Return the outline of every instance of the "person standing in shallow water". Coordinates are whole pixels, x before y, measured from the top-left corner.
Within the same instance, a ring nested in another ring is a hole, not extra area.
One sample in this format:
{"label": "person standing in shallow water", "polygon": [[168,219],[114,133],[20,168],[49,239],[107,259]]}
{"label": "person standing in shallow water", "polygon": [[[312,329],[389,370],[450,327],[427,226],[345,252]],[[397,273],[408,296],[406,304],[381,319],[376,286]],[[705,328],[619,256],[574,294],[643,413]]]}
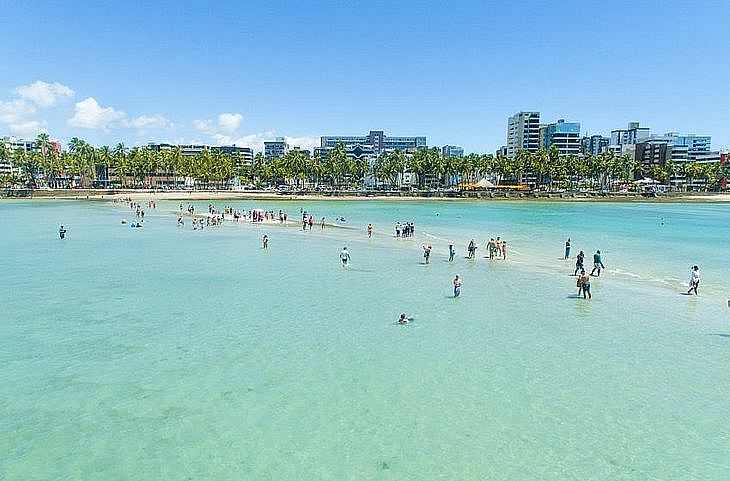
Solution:
{"label": "person standing in shallow water", "polygon": [[455,251],[454,246],[453,244],[449,244],[449,257],[448,261],[451,262],[453,262],[455,255]]}
{"label": "person standing in shallow water", "polygon": [[568,238],[565,244],[565,250],[564,259],[569,259],[571,247],[571,242],[570,238]]}
{"label": "person standing in shallow water", "polygon": [[340,256],[341,262],[343,267],[347,266],[350,260],[350,255],[348,249],[347,251],[347,247],[343,247],[342,251],[340,252]]}
{"label": "person standing in shallow water", "polygon": [[583,269],[584,267],[584,254],[582,250],[581,250],[577,256],[576,259],[576,264],[575,268],[574,275],[577,275],[579,271]]}
{"label": "person standing in shallow water", "polygon": [[578,280],[579,283],[580,281],[581,289],[583,292],[583,299],[585,299],[587,294],[589,300],[591,297],[591,276],[592,275],[588,274],[584,269],[580,271],[580,277]]}
{"label": "person standing in shallow water", "polygon": [[597,250],[595,254],[593,256],[593,268],[591,272],[591,276],[592,274],[593,276],[597,269],[597,272],[596,277],[600,276],[601,270],[606,268],[605,267],[602,262],[601,254],[601,250]]}
{"label": "person standing in shallow water", "polygon": [[63,225],[61,225],[59,229],[59,236],[61,240],[65,239],[66,232],[67,232]]}
{"label": "person standing in shallow water", "polygon": [[423,246],[424,252],[424,256],[425,264],[429,264],[430,262],[430,256],[432,248],[432,246],[430,245],[425,245]]}
{"label": "person standing in shallow water", "polygon": [[367,229],[368,238],[371,238],[372,236],[373,228],[372,224],[368,224]]}
{"label": "person standing in shallow water", "polygon": [[269,239],[267,234],[263,235],[262,240],[263,249],[268,249],[268,245]]}
{"label": "person standing in shallow water", "polygon": [[454,294],[454,298],[459,297],[461,292],[462,281],[461,280],[459,276],[460,275],[456,275],[453,281]]}
{"label": "person standing in shallow water", "polygon": [[[696,295],[698,295],[697,288],[699,284],[700,280],[700,276],[699,267],[695,264],[691,269],[690,274],[689,285],[689,289],[686,293],[691,295],[692,291]],[[730,300],[729,305],[730,307]]]}

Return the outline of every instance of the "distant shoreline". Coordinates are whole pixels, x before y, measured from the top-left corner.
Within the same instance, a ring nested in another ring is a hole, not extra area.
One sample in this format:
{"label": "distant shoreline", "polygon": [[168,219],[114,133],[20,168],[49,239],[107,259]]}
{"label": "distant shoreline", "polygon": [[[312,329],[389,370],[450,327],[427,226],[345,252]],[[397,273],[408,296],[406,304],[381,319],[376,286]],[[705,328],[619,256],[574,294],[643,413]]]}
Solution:
{"label": "distant shoreline", "polygon": [[730,202],[730,193],[678,193],[666,194],[655,197],[647,197],[634,193],[581,193],[575,192],[553,193],[541,192],[537,193],[480,191],[453,193],[444,192],[400,193],[391,194],[338,192],[331,193],[281,194],[276,192],[256,191],[236,191],[180,190],[172,191],[146,190],[66,189],[11,190],[0,190],[0,199],[30,200],[43,199],[92,200],[96,201],[129,198],[136,200],[245,200],[280,201],[402,201],[411,202],[426,201],[545,201],[568,202],[638,202],[661,203],[683,203],[687,202],[718,203]]}

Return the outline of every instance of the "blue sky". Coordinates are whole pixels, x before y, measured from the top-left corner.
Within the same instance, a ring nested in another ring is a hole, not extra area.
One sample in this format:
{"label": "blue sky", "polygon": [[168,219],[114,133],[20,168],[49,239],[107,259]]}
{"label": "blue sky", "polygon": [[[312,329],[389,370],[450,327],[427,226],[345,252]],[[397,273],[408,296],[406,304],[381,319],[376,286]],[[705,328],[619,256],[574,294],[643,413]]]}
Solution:
{"label": "blue sky", "polygon": [[636,119],[656,133],[671,131],[713,135],[713,149],[730,148],[730,2],[622,1],[428,2],[424,1],[196,2],[54,2],[0,0],[0,38],[5,53],[0,76],[0,135],[34,136],[41,129],[64,142],[76,135],[98,146],[123,141],[130,146],[154,141],[229,143],[258,147],[264,139],[286,135],[295,143],[310,147],[323,134],[360,134],[376,128],[392,135],[427,135],[429,145],[460,144],[469,152],[492,152],[505,142],[506,118],[519,110],[540,110],[544,122],[562,118],[581,122],[583,132],[606,134]]}

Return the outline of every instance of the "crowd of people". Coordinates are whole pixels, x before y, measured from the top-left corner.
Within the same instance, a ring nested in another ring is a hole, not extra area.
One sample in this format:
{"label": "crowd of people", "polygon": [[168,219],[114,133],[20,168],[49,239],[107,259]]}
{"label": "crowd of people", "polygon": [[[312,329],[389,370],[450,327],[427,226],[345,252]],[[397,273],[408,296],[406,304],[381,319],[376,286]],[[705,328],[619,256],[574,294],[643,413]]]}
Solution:
{"label": "crowd of people", "polygon": [[[184,215],[192,217],[192,230],[200,230],[212,226],[219,226],[229,219],[237,222],[241,220],[256,223],[277,222],[284,225],[288,220],[288,213],[283,210],[275,211],[256,208],[248,210],[241,210],[226,206],[220,211],[212,204],[208,204],[207,215],[196,215],[195,205],[189,204],[186,208],[180,203],[177,223],[180,228],[185,226]],[[573,274],[576,278],[577,295],[591,300],[591,277],[599,277],[605,268],[601,251],[597,249],[593,255],[592,270],[587,271],[584,251],[580,250],[575,257],[575,266]],[[486,250],[485,258],[507,260],[507,241],[496,235],[483,243]],[[129,198],[113,199],[115,203],[126,202],[138,221],[133,227],[142,227],[145,215],[145,209],[156,209],[156,201],[148,201],[144,205]],[[410,221],[395,223],[395,239],[415,237],[415,223]],[[688,295],[697,295],[700,278],[699,266],[693,265],[690,270]],[[311,230],[316,222],[313,214],[301,208],[302,230]],[[467,246],[467,259],[476,259],[479,246],[472,238]],[[433,248],[431,244],[422,245],[424,264],[430,264]],[[351,259],[350,251],[344,246],[339,255],[342,266],[348,266]],[[458,298],[461,294],[462,279],[457,275],[453,280],[453,295]],[[572,241],[569,237],[565,243],[564,257],[565,261],[571,258]],[[448,262],[454,262],[456,251],[453,243],[448,243]],[[262,249],[268,249],[270,237],[265,233],[262,238]],[[374,230],[373,223],[368,223],[366,229],[368,239],[373,237]],[[65,239],[67,231],[62,225],[59,230],[59,238]],[[326,218],[322,217],[318,223],[323,231],[326,225]],[[409,318],[402,315],[399,323],[407,323]],[[339,222],[345,222],[345,218],[339,218]]]}
{"label": "crowd of people", "polygon": [[395,230],[396,238],[403,238],[412,237],[415,233],[415,226],[413,222],[406,222],[402,223],[398,221],[395,225]]}

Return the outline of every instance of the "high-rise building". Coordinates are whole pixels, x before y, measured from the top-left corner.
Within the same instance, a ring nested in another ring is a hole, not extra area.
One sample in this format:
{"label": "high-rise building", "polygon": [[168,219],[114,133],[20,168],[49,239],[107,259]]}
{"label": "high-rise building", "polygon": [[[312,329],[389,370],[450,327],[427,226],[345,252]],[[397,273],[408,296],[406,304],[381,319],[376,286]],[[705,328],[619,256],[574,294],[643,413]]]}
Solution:
{"label": "high-rise building", "polygon": [[664,166],[668,160],[672,158],[673,148],[671,139],[663,136],[650,136],[635,144],[635,154],[634,158],[642,164],[645,173],[649,172],[652,167],[656,165],[660,166]]}
{"label": "high-rise building", "polygon": [[562,118],[553,123],[544,125],[540,127],[539,143],[541,148],[548,149],[555,146],[560,155],[579,154],[581,150],[580,123],[576,122],[567,122]]}
{"label": "high-rise building", "polygon": [[275,158],[281,157],[289,150],[289,146],[284,137],[278,137],[273,141],[268,141],[264,142],[264,156],[265,160],[269,160]]}
{"label": "high-rise building", "polygon": [[[22,139],[12,136],[0,138],[0,143],[3,143],[8,153],[8,159],[0,159],[0,174],[20,174],[20,168],[12,165],[12,159],[15,152],[19,149],[26,153],[36,152],[40,152],[41,149],[35,140]],[[60,153],[61,149],[60,141],[54,140],[50,142],[51,148],[55,150],[56,153]]]}
{"label": "high-rise building", "polygon": [[611,137],[610,146],[617,146],[631,144],[636,144],[643,138],[649,137],[650,133],[650,129],[647,127],[640,127],[639,122],[629,122],[627,129],[615,129],[611,131]]}
{"label": "high-rise building", "polygon": [[370,131],[366,136],[322,136],[320,149],[329,149],[334,147],[339,143],[344,144],[346,148],[353,148],[357,145],[370,147],[376,155],[388,150],[403,150],[408,151],[427,147],[426,136],[398,137],[390,137],[385,135],[383,131]]}
{"label": "high-rise building", "polygon": [[442,157],[453,157],[460,158],[464,156],[464,150],[462,147],[450,145],[446,145],[442,147]]}
{"label": "high-rise building", "polygon": [[210,152],[221,152],[231,154],[235,159],[237,168],[244,164],[250,165],[253,160],[253,150],[248,147],[240,147],[235,145],[227,146],[212,146],[201,144],[178,144],[178,145],[166,143],[148,143],[147,147],[154,151],[164,151],[171,150],[175,148],[179,148],[183,156],[188,157],[194,156],[206,150]]}
{"label": "high-rise building", "polygon": [[508,118],[506,151],[508,157],[512,158],[521,150],[526,150],[533,153],[539,149],[540,112],[519,112]]}
{"label": "high-rise building", "polygon": [[16,150],[19,149],[26,153],[32,152],[36,151],[37,147],[35,141],[21,139],[14,137],[3,137],[0,141],[4,144],[8,155],[8,159],[0,159],[0,174],[5,175],[17,174],[19,172],[17,168],[14,168],[12,162],[13,156]]}
{"label": "high-rise building", "polygon": [[581,141],[582,147],[581,149],[583,153],[588,154],[598,155],[607,150],[609,145],[610,139],[606,137],[600,135],[584,136]]}
{"label": "high-rise building", "polygon": [[[685,135],[681,135],[675,132],[669,132],[664,136],[672,141],[673,148],[678,149],[682,148],[686,149],[686,160],[692,162],[696,161],[711,151],[711,136],[702,136],[691,134]],[[675,160],[677,159],[673,156]]]}

